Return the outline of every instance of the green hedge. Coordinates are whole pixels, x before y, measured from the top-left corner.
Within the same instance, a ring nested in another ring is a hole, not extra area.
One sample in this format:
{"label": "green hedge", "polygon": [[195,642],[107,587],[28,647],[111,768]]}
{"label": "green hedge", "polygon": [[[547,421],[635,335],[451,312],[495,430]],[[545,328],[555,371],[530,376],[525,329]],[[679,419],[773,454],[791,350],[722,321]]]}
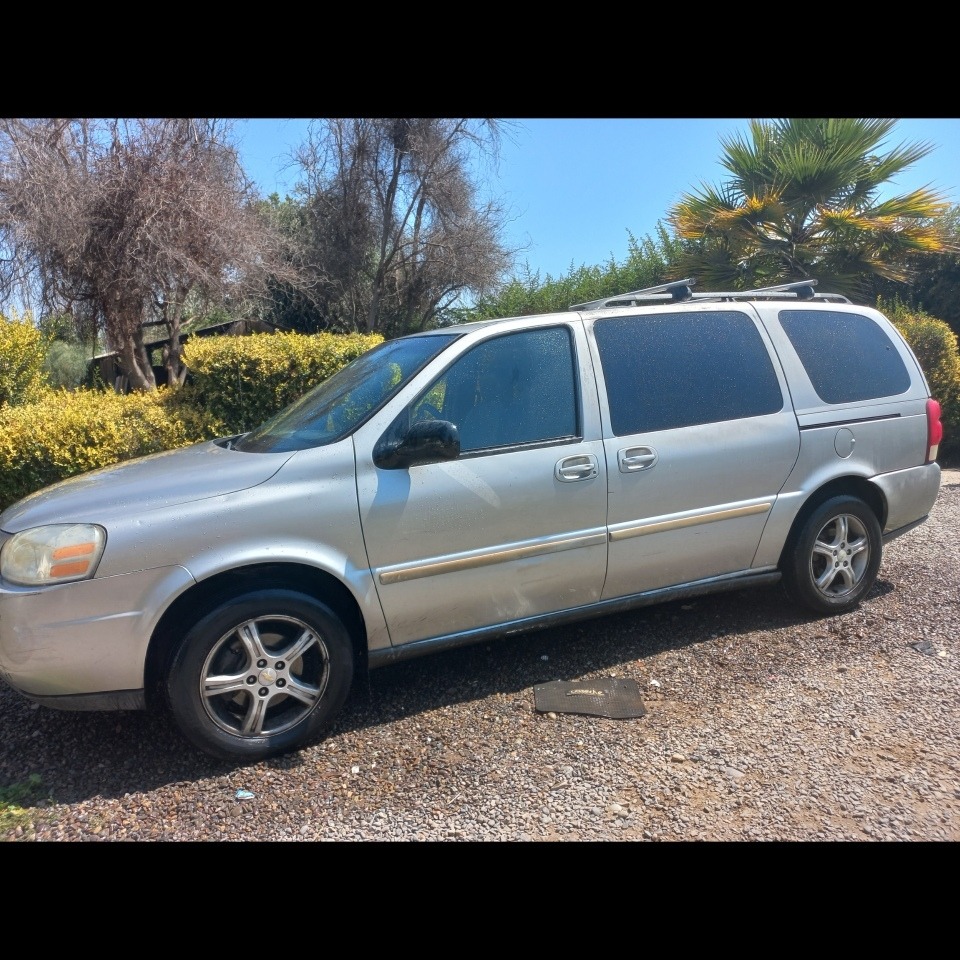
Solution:
{"label": "green hedge", "polygon": [[225,435],[245,432],[257,426],[349,362],[383,341],[382,335],[273,333],[234,337],[193,338],[184,345],[184,361],[190,372],[190,381],[185,395],[191,404],[206,411],[225,425]]}
{"label": "green hedge", "polygon": [[960,462],[960,349],[957,336],[947,323],[895,302],[878,305],[900,331],[909,343],[926,375],[933,396],[941,404],[944,435],[939,458],[941,463],[954,464]]}
{"label": "green hedge", "polygon": [[187,445],[219,435],[223,426],[206,414],[184,404],[175,391],[162,388],[154,392],[122,395],[113,392],[82,389],[76,391],[50,390],[39,401],[29,404],[0,407],[0,509],[45,486],[68,477],[135,457]]}

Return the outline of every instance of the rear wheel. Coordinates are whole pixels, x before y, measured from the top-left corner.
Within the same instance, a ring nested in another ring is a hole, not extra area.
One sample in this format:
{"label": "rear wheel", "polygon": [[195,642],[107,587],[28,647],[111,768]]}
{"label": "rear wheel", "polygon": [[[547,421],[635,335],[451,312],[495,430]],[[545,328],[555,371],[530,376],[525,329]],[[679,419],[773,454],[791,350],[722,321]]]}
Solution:
{"label": "rear wheel", "polygon": [[782,570],[786,589],[793,600],[819,613],[841,613],[855,608],[872,587],[877,577],[882,555],[882,534],[878,520],[868,505],[856,497],[840,496],[829,500],[814,510],[801,527],[785,558]]}
{"label": "rear wheel", "polygon": [[225,602],[197,621],[185,636],[174,657],[167,679],[168,702],[175,720],[188,740],[205,752],[218,758],[254,761],[296,749],[318,736],[331,722],[346,700],[353,679],[353,653],[349,634],[329,607],[300,592],[282,589],[265,589]]}

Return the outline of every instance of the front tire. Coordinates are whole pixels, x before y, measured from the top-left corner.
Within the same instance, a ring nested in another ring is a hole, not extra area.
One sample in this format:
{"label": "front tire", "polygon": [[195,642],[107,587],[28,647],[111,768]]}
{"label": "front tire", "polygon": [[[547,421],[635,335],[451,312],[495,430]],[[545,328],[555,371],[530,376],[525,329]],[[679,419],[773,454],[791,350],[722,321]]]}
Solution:
{"label": "front tire", "polygon": [[332,721],[346,701],[353,679],[353,650],[348,632],[330,608],[307,595],[287,589],[264,589],[224,602],[196,622],[183,639],[172,660],[166,684],[168,702],[175,721],[187,739],[205,753],[220,759],[254,761],[294,750],[316,738]]}
{"label": "front tire", "polygon": [[882,555],[882,532],[876,516],[867,504],[858,498],[850,496],[838,496],[827,501],[814,510],[800,528],[785,558],[782,573],[787,593],[794,601],[822,614],[838,614],[854,609],[874,585],[879,569]]}

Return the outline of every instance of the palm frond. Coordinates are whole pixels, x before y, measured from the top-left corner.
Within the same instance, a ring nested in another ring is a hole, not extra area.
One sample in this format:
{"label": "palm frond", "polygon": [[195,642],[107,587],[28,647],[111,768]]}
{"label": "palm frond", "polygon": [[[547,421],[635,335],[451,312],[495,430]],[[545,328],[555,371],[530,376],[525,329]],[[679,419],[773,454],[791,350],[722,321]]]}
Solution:
{"label": "palm frond", "polygon": [[667,218],[679,238],[688,244],[684,272],[737,289],[758,280],[771,283],[817,276],[844,294],[868,289],[876,276],[898,281],[907,278],[910,255],[956,251],[955,235],[935,223],[947,210],[944,196],[927,187],[880,200],[891,179],[931,151],[929,143],[887,145],[897,120],[882,118],[791,118],[750,121],[748,134],[724,137],[721,163],[730,175],[719,186],[704,184],[673,206]]}

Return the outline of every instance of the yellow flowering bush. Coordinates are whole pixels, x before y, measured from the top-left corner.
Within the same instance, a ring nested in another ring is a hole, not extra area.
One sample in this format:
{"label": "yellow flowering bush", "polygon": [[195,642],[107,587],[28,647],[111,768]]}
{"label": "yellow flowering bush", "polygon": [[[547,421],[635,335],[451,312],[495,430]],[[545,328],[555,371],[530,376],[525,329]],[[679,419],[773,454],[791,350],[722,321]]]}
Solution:
{"label": "yellow flowering bush", "polygon": [[162,388],[153,392],[122,395],[109,391],[87,390],[47,390],[37,402],[0,408],[0,509],[5,507],[26,495],[59,480],[135,457],[191,444],[222,434],[223,426],[216,419],[185,404],[177,391]]}
{"label": "yellow flowering bush", "polygon": [[37,398],[48,385],[48,378],[44,366],[49,341],[33,324],[28,315],[24,318],[15,317],[11,319],[0,313],[0,406],[28,403]]}
{"label": "yellow flowering bush", "polygon": [[184,361],[192,376],[186,395],[190,403],[214,416],[225,424],[227,434],[242,433],[254,428],[352,360],[383,341],[382,335],[324,333],[309,335],[290,332],[230,337],[193,338],[184,345]]}

